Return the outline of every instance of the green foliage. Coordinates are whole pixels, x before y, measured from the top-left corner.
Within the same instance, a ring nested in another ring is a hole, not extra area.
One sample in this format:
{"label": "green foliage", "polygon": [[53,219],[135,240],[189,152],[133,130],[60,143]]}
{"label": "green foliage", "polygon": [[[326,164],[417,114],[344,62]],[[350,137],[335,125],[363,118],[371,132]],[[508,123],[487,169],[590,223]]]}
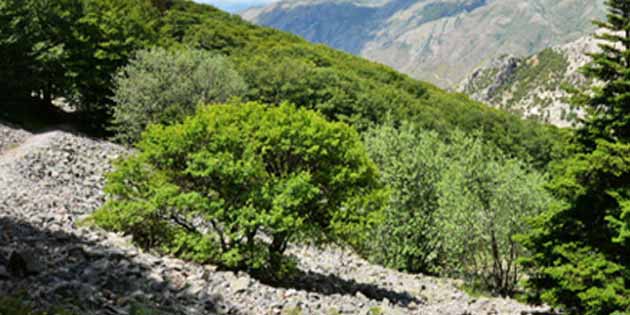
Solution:
{"label": "green foliage", "polygon": [[554,201],[544,188],[546,179],[518,160],[507,158],[504,154],[477,138],[468,138],[457,132],[451,138],[448,155],[450,159],[438,185],[439,197],[439,206],[435,215],[442,252],[441,266],[447,274],[462,276],[470,283],[480,282],[495,294],[508,295],[513,293],[520,276],[517,260],[526,255],[521,246],[515,242],[514,235],[528,231],[528,226],[524,223],[526,217],[539,214]]}
{"label": "green foliage", "polygon": [[59,1],[37,0],[8,0],[0,2],[0,68],[2,72],[0,83],[4,87],[3,92],[9,94],[2,97],[8,100],[29,100],[32,92],[50,101],[53,94],[61,94],[69,87],[71,78],[70,73],[66,72],[65,65],[72,61],[72,55],[69,50],[77,45],[76,38],[64,38],[69,34],[75,33],[75,21],[81,17],[82,7],[80,0],[63,0]]}
{"label": "green foliage", "polygon": [[138,144],[139,153],[119,162],[114,173],[109,175],[106,190],[110,198],[103,208],[94,215],[95,222],[105,228],[133,235],[135,240],[146,246],[159,247],[177,255],[215,262],[227,267],[257,271],[281,268],[280,274],[292,269],[282,255],[290,241],[328,242],[354,236],[373,215],[373,195],[378,195],[377,171],[368,157],[355,130],[344,124],[328,122],[317,113],[287,105],[276,107],[249,103],[201,107],[196,115],[172,126],[152,125]]}
{"label": "green foliage", "polygon": [[[276,104],[287,101],[301,107],[317,110],[330,119],[347,122],[363,131],[373,123],[380,124],[389,116],[395,121],[410,120],[423,127],[445,134],[456,128],[468,131],[482,129],[484,138],[515,156],[535,161],[538,167],[544,167],[557,157],[560,135],[558,130],[493,109],[459,94],[448,93],[432,85],[414,80],[387,67],[319,45],[313,45],[293,35],[268,28],[256,26],[209,6],[182,0],[165,1],[97,0],[29,0],[25,1],[7,0],[0,7],[1,60],[4,76],[14,92],[29,99],[31,91],[42,91],[47,100],[62,96],[78,106],[85,123],[101,126],[110,121],[113,79],[119,68],[125,66],[136,50],[159,46],[177,49],[192,47],[228,56],[249,87],[246,96],[247,100]],[[44,47],[34,52],[34,47]]]}
{"label": "green foliage", "polygon": [[129,313],[131,315],[166,315],[166,314],[150,307],[138,304],[132,304],[130,308]]}
{"label": "green foliage", "polygon": [[341,313],[335,308],[330,308],[327,313],[327,315],[341,315]]}
{"label": "green foliage", "polygon": [[532,269],[532,276],[528,283],[532,300],[540,298],[547,303],[561,306],[575,314],[611,314],[617,311],[630,311],[630,270],[630,243],[627,237],[629,222],[628,202],[630,195],[628,184],[630,176],[630,146],[626,144],[616,144],[599,140],[595,151],[578,155],[560,165],[565,173],[554,181],[552,190],[565,200],[564,204],[551,208],[533,220],[534,229],[523,240],[524,244],[536,254],[523,262]]}
{"label": "green foliage", "polygon": [[439,263],[437,255],[438,245],[436,223],[434,214],[438,207],[438,185],[448,163],[445,156],[446,145],[436,133],[423,131],[406,124],[398,130],[389,124],[368,131],[365,136],[365,142],[371,158],[378,166],[381,171],[381,179],[390,189],[389,201],[384,213],[383,223],[378,226],[377,237],[373,237],[368,256],[373,260],[390,267],[409,272],[436,272]]}
{"label": "green foliage", "polygon": [[[125,65],[135,50],[156,44],[158,40],[158,34],[154,31],[158,26],[159,13],[150,0],[131,1],[111,0],[82,0],[83,8],[82,16],[76,23],[79,29],[78,39],[80,43],[79,47],[72,51],[72,62],[68,66],[73,73],[74,83],[76,91],[75,104],[92,115],[98,113],[102,115],[107,111],[112,87],[112,78],[120,67]],[[106,116],[97,118],[104,119]]]}
{"label": "green foliage", "polygon": [[384,313],[381,308],[376,306],[377,307],[371,307],[368,312],[368,315],[384,315]]}
{"label": "green foliage", "polygon": [[283,310],[281,314],[284,315],[302,315],[303,313],[301,308],[299,307],[293,307],[295,308],[291,308],[283,309]]}
{"label": "green foliage", "polygon": [[[466,84],[464,91],[466,94],[471,95],[479,92],[490,87],[491,85],[495,83],[497,79],[497,75],[499,72],[499,68],[482,68],[476,75],[473,80]],[[503,56],[500,58],[507,58],[507,56]]]}
{"label": "green foliage", "polygon": [[519,279],[519,271],[516,265],[516,260],[526,254],[513,238],[516,234],[526,231],[528,227],[523,223],[525,217],[540,213],[553,201],[543,187],[547,180],[524,163],[506,156],[493,146],[483,141],[479,136],[467,137],[460,132],[452,132],[446,140],[434,132],[425,131],[404,123],[398,130],[389,124],[368,131],[365,138],[369,154],[381,170],[383,183],[390,189],[389,202],[384,212],[383,223],[379,225],[368,245],[367,256],[373,260],[394,268],[414,272],[428,272],[463,277],[470,283],[481,283],[484,288],[499,294],[510,294]]}
{"label": "green foliage", "polygon": [[0,64],[3,74],[1,80],[11,91],[7,97],[9,103],[30,101],[32,92],[38,95],[37,100],[50,107],[54,97],[64,97],[82,110],[90,112],[85,118],[101,124],[110,92],[112,75],[118,67],[122,66],[135,49],[149,45],[157,40],[155,29],[158,14],[149,1],[91,0],[28,0],[24,1],[8,0],[1,2],[0,7]]}
{"label": "green foliage", "polygon": [[608,20],[604,22],[596,22],[597,26],[607,31],[595,37],[604,43],[598,46],[603,50],[598,53],[588,54],[594,60],[583,68],[583,73],[587,78],[596,79],[607,83],[603,86],[595,86],[588,91],[574,95],[573,101],[587,110],[587,115],[583,120],[584,126],[581,130],[582,141],[593,147],[594,139],[601,138],[612,142],[617,141],[630,142],[630,106],[627,100],[630,95],[628,68],[630,68],[630,57],[627,53],[630,49],[630,39],[625,33],[630,20],[627,16],[630,9],[625,1],[606,1],[609,8]]}
{"label": "green foliage", "polygon": [[552,305],[561,307],[571,314],[630,314],[630,241],[628,237],[630,222],[630,117],[627,99],[630,95],[629,62],[630,41],[626,31],[630,22],[630,2],[618,0],[608,0],[609,13],[607,22],[596,22],[608,32],[597,36],[603,41],[601,53],[592,54],[593,61],[583,69],[588,78],[603,81],[603,85],[574,95],[573,100],[576,105],[586,106],[588,112],[578,133],[577,155],[556,166],[558,175],[550,189],[565,202],[553,207],[533,220],[534,229],[522,238],[522,243],[534,253],[531,258],[524,261],[524,265],[530,268],[532,275],[528,282],[530,299],[542,300]]}
{"label": "green foliage", "polygon": [[170,51],[160,48],[140,51],[136,55],[114,80],[115,90],[113,99],[116,103],[113,115],[113,129],[116,133],[116,139],[122,142],[131,143],[137,141],[147,125],[154,123],[167,124],[182,121],[184,117],[193,114],[197,105],[201,104],[222,103],[233,97],[242,96],[245,90],[245,83],[226,58],[203,50],[182,50]]}
{"label": "green foliage", "polygon": [[551,48],[547,48],[537,54],[533,57],[523,61],[505,84],[495,91],[495,102],[499,98],[503,98],[509,95],[509,99],[506,100],[506,106],[509,108],[525,99],[531,91],[541,87],[547,90],[554,90],[561,87],[565,83],[565,74],[568,69],[569,63],[565,56]]}
{"label": "green foliage", "polygon": [[410,120],[424,128],[435,130],[443,134],[457,128],[467,131],[483,129],[483,137],[513,155],[526,160],[533,160],[537,167],[544,167],[561,153],[562,133],[552,126],[544,126],[534,121],[523,121],[517,116],[490,108],[461,94],[448,93],[430,84],[414,80],[387,67],[319,45],[313,45],[293,35],[262,27],[254,26],[234,16],[200,4],[176,1],[163,18],[162,36],[194,47],[220,52],[232,59],[249,87],[247,99],[276,105],[286,100],[298,106],[317,110],[330,119],[347,122],[363,131],[372,123],[381,124],[390,118],[395,121]]}

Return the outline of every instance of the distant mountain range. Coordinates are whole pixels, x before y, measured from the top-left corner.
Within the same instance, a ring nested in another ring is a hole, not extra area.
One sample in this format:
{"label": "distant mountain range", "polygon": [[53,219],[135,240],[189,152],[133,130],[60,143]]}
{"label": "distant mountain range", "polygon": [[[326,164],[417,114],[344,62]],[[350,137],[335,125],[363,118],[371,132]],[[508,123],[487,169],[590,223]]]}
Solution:
{"label": "distant mountain range", "polygon": [[313,42],[322,43],[393,67],[416,78],[433,82],[440,86],[454,88],[474,70],[485,65],[503,55],[527,56],[547,48],[575,40],[595,30],[590,20],[604,16],[603,0],[284,0],[264,7],[247,10],[241,14],[247,20],[298,34]]}

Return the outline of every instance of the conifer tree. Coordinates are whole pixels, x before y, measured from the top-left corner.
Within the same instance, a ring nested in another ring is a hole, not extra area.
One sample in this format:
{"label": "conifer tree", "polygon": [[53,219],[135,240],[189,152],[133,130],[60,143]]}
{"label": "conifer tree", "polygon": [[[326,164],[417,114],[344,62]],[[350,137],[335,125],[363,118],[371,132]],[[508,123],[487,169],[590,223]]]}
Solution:
{"label": "conifer tree", "polygon": [[581,93],[574,99],[588,111],[584,121],[584,126],[581,131],[583,141],[593,144],[595,139],[599,138],[614,142],[621,141],[626,143],[630,142],[630,1],[624,0],[607,0],[608,12],[606,21],[597,21],[593,23],[603,31],[595,36],[600,42],[600,52],[589,54],[593,61],[584,67],[582,72],[589,78],[605,82],[604,86],[594,88],[587,93]]}
{"label": "conifer tree", "polygon": [[576,155],[558,165],[558,175],[551,186],[551,191],[565,202],[552,207],[532,221],[534,229],[521,240],[532,253],[531,257],[524,261],[524,265],[530,268],[531,276],[527,282],[531,298],[544,301],[569,313],[583,315],[630,314],[630,0],[610,0],[606,3],[609,9],[606,22],[595,22],[604,32],[596,36],[601,42],[601,52],[590,54],[593,61],[582,70],[587,77],[603,83],[589,90],[575,95],[573,99],[576,104],[586,109],[587,113],[578,132],[578,146]]}

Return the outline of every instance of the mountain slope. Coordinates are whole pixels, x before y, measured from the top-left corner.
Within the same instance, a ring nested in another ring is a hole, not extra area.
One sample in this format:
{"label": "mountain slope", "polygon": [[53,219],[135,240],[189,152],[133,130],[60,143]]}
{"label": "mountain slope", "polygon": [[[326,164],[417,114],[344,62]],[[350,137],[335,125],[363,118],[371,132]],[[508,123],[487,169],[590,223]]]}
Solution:
{"label": "mountain slope", "polygon": [[[433,130],[445,134],[454,129],[470,132],[479,131],[487,141],[492,142],[511,155],[528,160],[532,160],[539,166],[544,166],[555,157],[555,150],[561,146],[561,131],[488,106],[459,93],[449,93],[429,83],[415,80],[388,67],[321,45],[314,45],[292,34],[254,25],[234,16],[207,6],[186,2],[180,2],[170,9],[165,19],[169,30],[173,30],[172,37],[190,46],[210,50],[228,55],[250,88],[246,99],[272,104],[277,104],[285,101],[320,112],[330,119],[345,121],[361,130],[373,123],[379,124],[389,120],[399,121],[407,120],[422,128]],[[186,22],[177,27],[170,27],[178,19]]]}
{"label": "mountain slope", "polygon": [[590,19],[603,16],[603,0],[434,0],[285,0],[266,7],[246,11],[241,15],[250,21],[295,33],[311,41],[326,44],[391,66],[416,78],[433,82],[443,87],[454,86],[473,70],[496,57],[505,54],[524,56],[537,52],[545,48],[574,40],[593,30]]}
{"label": "mountain slope", "polygon": [[241,315],[282,314],[369,314],[460,314],[538,314],[546,308],[522,305],[511,299],[470,297],[459,289],[456,281],[402,273],[371,264],[347,251],[334,248],[292,247],[288,250],[298,258],[303,275],[290,287],[269,286],[243,273],[236,273],[160,255],[132,245],[129,238],[77,223],[103,204],[104,174],[111,169],[111,161],[127,153],[123,147],[62,131],[51,131],[36,135],[0,123],[0,173],[0,314],[4,314],[3,303],[5,297],[18,294],[22,303],[31,304],[38,309],[62,307],[69,311],[55,314],[74,314],[111,315],[115,314],[198,315],[232,314]]}
{"label": "mountain slope", "polygon": [[577,70],[591,60],[584,54],[598,51],[597,42],[592,36],[586,36],[567,44],[546,49],[539,53],[523,58],[517,58],[513,56],[503,56],[493,60],[490,64],[475,71],[460,85],[459,90],[480,101],[529,117],[537,118],[559,126],[570,126],[581,113],[578,109],[571,108],[568,104],[568,95],[564,89],[565,85],[581,88],[588,86],[593,83],[582,76]]}

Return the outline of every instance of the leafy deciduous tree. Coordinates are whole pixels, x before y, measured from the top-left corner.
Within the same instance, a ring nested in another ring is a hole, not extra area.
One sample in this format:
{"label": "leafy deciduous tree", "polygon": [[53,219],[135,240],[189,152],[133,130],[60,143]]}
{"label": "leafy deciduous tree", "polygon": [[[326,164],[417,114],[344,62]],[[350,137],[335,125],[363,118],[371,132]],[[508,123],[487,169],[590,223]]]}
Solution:
{"label": "leafy deciduous tree", "polygon": [[139,51],[126,67],[114,78],[115,91],[113,99],[116,104],[113,115],[113,129],[116,133],[116,139],[126,143],[132,143],[138,140],[148,124],[155,123],[167,124],[182,121],[185,116],[193,115],[198,104],[225,103],[229,98],[242,96],[246,90],[244,82],[225,57],[201,50],[180,49],[171,51],[161,48],[156,48],[149,50]]}
{"label": "leafy deciduous tree", "polygon": [[505,157],[500,151],[477,135],[467,137],[460,132],[452,132],[447,139],[441,138],[437,133],[426,131],[406,123],[397,129],[390,125],[381,126],[367,131],[365,139],[369,154],[382,171],[382,181],[390,190],[389,204],[385,207],[383,221],[376,230],[376,237],[368,240],[366,255],[373,260],[398,269],[416,272],[429,272],[463,277],[471,283],[481,281],[484,289],[490,289],[499,294],[511,294],[520,276],[517,260],[525,255],[521,246],[514,241],[514,236],[527,230],[528,226],[524,223],[526,216],[537,214],[553,201],[543,186],[546,182],[545,178],[518,160]]}
{"label": "leafy deciduous tree", "polygon": [[374,261],[390,267],[411,272],[436,272],[440,262],[438,258],[439,245],[435,213],[438,209],[438,201],[439,195],[438,186],[448,162],[445,156],[445,145],[436,132],[430,132],[415,128],[409,124],[404,124],[399,130],[389,124],[366,131],[365,142],[370,156],[381,171],[381,180],[390,190],[388,203],[384,211],[383,221],[377,228],[376,237],[369,239],[367,256]]}
{"label": "leafy deciduous tree", "polygon": [[438,184],[439,194],[439,207],[436,213],[436,224],[442,249],[442,267],[447,274],[462,276],[471,283],[481,281],[483,287],[501,295],[508,295],[513,293],[521,275],[517,263],[519,259],[527,256],[522,247],[513,237],[528,230],[527,217],[539,214],[554,201],[545,189],[546,179],[521,161],[508,158],[494,147],[485,143],[479,137],[466,137],[460,133],[454,133],[451,137],[451,143],[448,148],[449,163]]}
{"label": "leafy deciduous tree", "polygon": [[119,163],[116,171],[110,175],[106,189],[110,199],[95,216],[96,222],[106,228],[130,234],[146,246],[161,246],[171,252],[201,260],[211,260],[231,268],[273,271],[281,265],[282,255],[290,241],[311,240],[322,242],[333,240],[359,229],[372,215],[369,206],[373,196],[378,196],[377,170],[369,159],[356,131],[344,124],[328,122],[317,113],[287,105],[276,107],[250,103],[242,104],[207,106],[180,124],[170,126],[152,125],[138,145],[139,153]]}

